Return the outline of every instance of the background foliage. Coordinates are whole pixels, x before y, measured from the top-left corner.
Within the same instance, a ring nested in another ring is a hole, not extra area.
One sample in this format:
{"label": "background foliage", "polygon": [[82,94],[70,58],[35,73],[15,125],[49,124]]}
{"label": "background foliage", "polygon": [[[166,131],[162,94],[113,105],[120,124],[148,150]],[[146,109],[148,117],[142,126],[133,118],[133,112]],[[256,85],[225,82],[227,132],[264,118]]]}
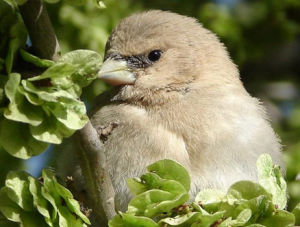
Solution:
{"label": "background foliage", "polygon": [[[77,49],[91,49],[103,54],[106,39],[113,28],[122,18],[134,12],[155,8],[172,11],[195,17],[208,28],[214,31],[227,46],[234,61],[239,67],[242,79],[247,89],[252,95],[260,97],[268,109],[274,127],[281,138],[287,166],[288,189],[290,194],[289,208],[292,209],[300,199],[300,181],[295,180],[300,171],[300,101],[299,97],[300,69],[298,65],[300,60],[300,40],[299,36],[300,28],[300,2],[296,0],[202,0],[189,1],[177,0],[162,1],[158,0],[141,0],[137,1],[131,0],[109,0],[105,1],[107,7],[105,10],[95,7],[94,1],[84,1],[88,4],[81,5],[79,0],[63,0],[55,4],[47,4],[48,11],[62,49],[63,53]],[[27,168],[35,175],[39,175],[39,168],[34,168],[46,155],[24,162],[14,159],[4,151],[0,151],[0,185],[3,185],[5,176],[9,170]],[[88,104],[95,96],[109,88],[99,81],[95,81],[91,86],[83,90],[85,100]]]}

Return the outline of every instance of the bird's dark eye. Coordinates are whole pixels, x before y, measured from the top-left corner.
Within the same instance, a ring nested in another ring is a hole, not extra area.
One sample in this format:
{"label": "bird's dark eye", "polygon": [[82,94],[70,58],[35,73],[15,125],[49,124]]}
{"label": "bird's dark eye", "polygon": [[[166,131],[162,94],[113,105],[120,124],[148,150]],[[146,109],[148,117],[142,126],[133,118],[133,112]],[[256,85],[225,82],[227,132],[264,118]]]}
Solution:
{"label": "bird's dark eye", "polygon": [[148,59],[153,62],[158,61],[160,59],[162,51],[160,50],[155,50],[151,51],[148,55]]}

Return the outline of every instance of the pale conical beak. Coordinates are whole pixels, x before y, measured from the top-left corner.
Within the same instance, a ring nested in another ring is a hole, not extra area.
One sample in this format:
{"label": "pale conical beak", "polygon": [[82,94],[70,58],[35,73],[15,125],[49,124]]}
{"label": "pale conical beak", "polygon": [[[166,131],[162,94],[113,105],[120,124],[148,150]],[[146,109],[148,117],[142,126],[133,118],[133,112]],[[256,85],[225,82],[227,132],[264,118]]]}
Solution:
{"label": "pale conical beak", "polygon": [[120,85],[127,85],[134,84],[134,83],[136,79],[135,75],[131,72],[127,66],[127,62],[124,60],[114,60],[110,58],[108,58],[103,64],[100,71],[98,73],[98,78],[99,78],[110,84],[115,86]]}

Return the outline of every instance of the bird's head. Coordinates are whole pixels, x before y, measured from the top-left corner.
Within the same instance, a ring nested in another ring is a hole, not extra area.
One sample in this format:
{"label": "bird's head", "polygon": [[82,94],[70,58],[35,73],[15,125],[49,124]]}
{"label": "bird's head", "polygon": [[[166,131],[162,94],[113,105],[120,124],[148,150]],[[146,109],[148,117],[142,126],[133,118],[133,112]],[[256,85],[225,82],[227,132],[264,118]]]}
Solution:
{"label": "bird's head", "polygon": [[195,19],[173,13],[156,10],[135,14],[121,21],[119,25],[114,29],[106,45],[105,61],[99,73],[99,77],[110,84],[121,87],[116,99],[129,102],[133,102],[141,104],[151,105],[161,104],[168,101],[177,99],[183,96],[196,87],[205,85],[210,86],[231,81],[235,83],[239,80],[238,73],[225,48],[215,35],[200,25]]}

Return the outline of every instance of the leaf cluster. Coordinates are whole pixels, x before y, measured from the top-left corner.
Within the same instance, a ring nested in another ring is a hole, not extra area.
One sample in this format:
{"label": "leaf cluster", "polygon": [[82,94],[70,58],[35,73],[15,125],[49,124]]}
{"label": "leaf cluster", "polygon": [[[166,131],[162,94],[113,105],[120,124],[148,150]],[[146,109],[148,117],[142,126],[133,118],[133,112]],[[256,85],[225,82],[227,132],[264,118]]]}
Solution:
{"label": "leaf cluster", "polygon": [[161,226],[182,226],[203,227],[216,226],[220,227],[235,226],[244,226],[259,227],[268,226],[277,227],[294,226],[296,217],[297,224],[299,224],[299,204],[295,209],[293,213],[288,212],[284,210],[287,201],[286,190],[286,183],[283,178],[278,166],[273,166],[270,155],[262,155],[257,162],[259,184],[249,181],[241,181],[232,185],[226,193],[222,191],[214,189],[204,189],[197,195],[194,202],[188,203],[188,192],[190,183],[190,179],[186,171],[182,166],[175,162],[170,160],[163,160],[155,163],[148,167],[148,173],[141,176],[141,178],[128,180],[128,185],[134,197],[130,202],[126,213],[120,213],[109,222],[109,227],[134,226],[156,227]]}
{"label": "leaf cluster", "polygon": [[[57,180],[54,175],[50,170],[43,170],[41,179],[37,180],[25,172],[19,171],[10,172],[7,177],[4,187],[0,189],[0,210],[7,219],[13,222],[17,222],[21,224],[21,226],[40,227],[44,226],[59,227],[57,226],[64,227],[72,226],[83,227],[90,223],[87,217],[81,212],[79,203],[74,199],[70,191],[57,182]],[[10,226],[12,223],[0,218],[0,224],[5,223],[5,226]]]}
{"label": "leaf cluster", "polygon": [[[86,86],[95,78],[102,60],[99,54],[92,51],[84,50],[77,50],[64,55],[59,61],[54,64],[37,58],[26,53],[27,60],[31,60],[40,65],[53,64],[39,76],[21,80],[21,75],[17,73],[10,73],[4,88],[4,93],[10,103],[3,109],[3,116],[0,121],[0,145],[11,154],[20,158],[28,158],[45,150],[49,143],[57,144],[61,143],[63,138],[71,136],[77,130],[82,128],[88,120],[84,103],[79,100],[82,87]],[[49,83],[49,86],[39,86],[39,83]]]}
{"label": "leaf cluster", "polygon": [[[0,47],[4,52],[2,62],[0,58],[0,145],[13,156],[24,159],[30,158],[31,156],[39,154],[45,150],[49,144],[60,144],[64,138],[71,136],[75,131],[82,128],[88,120],[85,104],[79,100],[83,87],[87,86],[94,80],[101,65],[102,59],[100,55],[95,52],[87,50],[78,50],[68,53],[63,56],[56,62],[44,59],[41,59],[25,50],[25,43],[27,35],[23,22],[17,18],[19,15],[16,10],[4,2],[0,1],[0,10],[7,9],[7,15],[13,18],[12,23],[8,23],[5,17],[1,17],[0,24],[2,29],[0,33],[4,35],[3,43]],[[27,78],[25,72],[13,67],[15,60],[30,67],[36,69],[35,76]],[[9,44],[7,49],[5,49],[5,44]],[[7,26],[2,26],[2,23]],[[15,1],[8,1],[11,3]]]}

